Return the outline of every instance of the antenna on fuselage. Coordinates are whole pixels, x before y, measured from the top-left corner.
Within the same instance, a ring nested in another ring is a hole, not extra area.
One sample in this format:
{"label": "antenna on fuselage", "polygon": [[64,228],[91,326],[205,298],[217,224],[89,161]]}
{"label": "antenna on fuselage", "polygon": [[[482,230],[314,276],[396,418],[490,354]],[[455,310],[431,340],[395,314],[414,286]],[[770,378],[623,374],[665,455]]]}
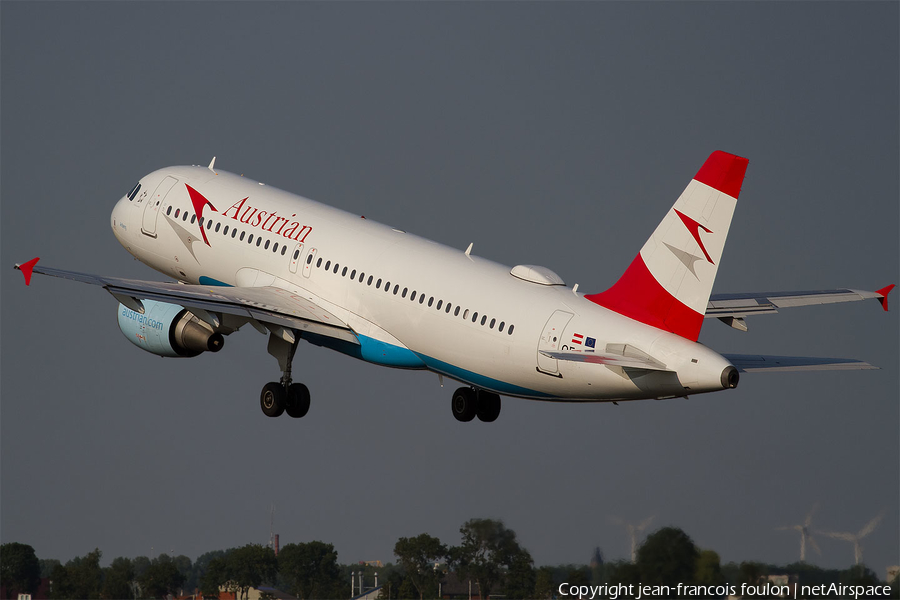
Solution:
{"label": "antenna on fuselage", "polygon": [[473,248],[474,242],[471,242],[465,251],[465,256],[470,256],[470,254]]}
{"label": "antenna on fuselage", "polygon": [[214,156],[208,166],[208,168],[209,170],[214,172],[215,173],[214,169],[214,165],[216,158],[215,156]]}

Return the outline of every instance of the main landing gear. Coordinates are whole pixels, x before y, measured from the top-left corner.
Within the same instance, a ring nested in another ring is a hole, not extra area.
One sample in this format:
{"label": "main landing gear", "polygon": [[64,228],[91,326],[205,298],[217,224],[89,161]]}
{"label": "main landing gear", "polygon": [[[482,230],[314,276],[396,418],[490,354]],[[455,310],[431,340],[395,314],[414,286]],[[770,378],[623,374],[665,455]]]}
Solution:
{"label": "main landing gear", "polygon": [[475,417],[484,422],[492,422],[496,420],[501,410],[501,401],[500,396],[494,393],[469,387],[463,387],[456,390],[452,397],[451,406],[454,417],[459,421],[464,422],[471,421]]}
{"label": "main landing gear", "polygon": [[290,342],[272,332],[269,337],[268,352],[278,360],[283,374],[280,382],[269,382],[263,387],[260,397],[261,409],[266,416],[277,417],[286,412],[290,417],[300,418],[306,415],[310,406],[310,395],[308,387],[301,383],[292,383],[291,374],[291,364],[299,341],[296,337]]}

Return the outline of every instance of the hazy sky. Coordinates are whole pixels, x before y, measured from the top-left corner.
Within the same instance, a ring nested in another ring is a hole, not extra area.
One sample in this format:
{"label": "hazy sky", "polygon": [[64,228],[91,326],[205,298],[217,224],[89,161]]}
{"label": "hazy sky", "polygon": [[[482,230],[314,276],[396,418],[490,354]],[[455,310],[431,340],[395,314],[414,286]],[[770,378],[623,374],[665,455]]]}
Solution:
{"label": "hazy sky", "polygon": [[[294,378],[309,385],[314,403],[306,419],[267,419],[258,408],[259,388],[280,375],[263,336],[248,327],[227,339],[224,351],[187,360],[159,359],[130,345],[116,327],[116,301],[100,288],[40,277],[27,289],[12,265],[39,255],[46,266],[135,278],[164,279],[130,257],[110,233],[109,211],[141,176],[162,166],[216,162],[218,166],[445,243],[506,264],[545,264],[584,292],[602,291],[617,279],[710,152],[719,148],[751,159],[714,292],[855,288],[872,290],[899,281],[898,3],[591,3],[111,3],[0,3],[0,8],[0,200],[2,204],[2,361],[0,539],[32,544],[39,557],[66,560],[99,547],[105,560],[167,551],[186,555],[268,540],[270,504],[283,544],[318,539],[336,544],[340,561],[391,560],[395,539],[425,532],[459,544],[459,525],[471,517],[501,518],[541,564],[587,562],[595,545],[611,560],[628,557],[629,540],[612,515],[636,522],[655,513],[654,526],[676,525],[726,561],[792,562],[799,557],[799,536],[775,527],[800,523],[816,501],[814,528],[856,532],[882,510],[885,520],[864,542],[864,560],[881,576],[900,559],[899,296],[887,314],[874,302],[787,310],[750,320],[747,334],[707,321],[700,341],[722,352],[853,357],[881,366],[882,371],[744,375],[735,391],[676,400],[576,405],[506,399],[498,422],[460,424],[449,412],[453,382],[441,389],[436,375],[379,368],[303,343],[294,361]],[[845,568],[854,560],[851,545],[819,536],[821,567]]]}

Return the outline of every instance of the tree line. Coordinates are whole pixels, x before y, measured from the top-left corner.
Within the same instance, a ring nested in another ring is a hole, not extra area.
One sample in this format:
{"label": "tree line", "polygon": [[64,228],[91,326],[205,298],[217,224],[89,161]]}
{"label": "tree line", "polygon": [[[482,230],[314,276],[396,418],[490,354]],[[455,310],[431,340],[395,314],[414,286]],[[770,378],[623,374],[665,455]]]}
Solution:
{"label": "tree line", "polygon": [[[717,552],[699,549],[687,534],[678,528],[665,527],[646,537],[634,561],[605,562],[599,548],[595,550],[589,565],[536,566],[529,552],[520,544],[514,531],[495,519],[472,519],[460,526],[461,544],[450,547],[428,533],[398,539],[393,549],[397,562],[379,567],[338,564],[338,555],[332,544],[319,541],[286,544],[276,556],[272,548],[257,544],[205,553],[192,562],[188,557],[163,554],[157,557],[115,558],[108,567],[100,567],[102,552],[98,549],[64,563],[51,559],[38,559],[32,547],[18,543],[3,544],[0,571],[6,596],[16,598],[19,593],[34,593],[43,577],[52,581],[49,597],[63,599],[119,599],[160,598],[198,591],[205,598],[216,598],[221,590],[235,593],[237,598],[246,598],[250,589],[266,585],[287,591],[303,600],[318,598],[350,598],[352,581],[362,573],[368,588],[374,587],[374,575],[377,570],[383,600],[436,598],[448,594],[451,580],[472,582],[472,597],[490,597],[550,599],[564,597],[560,585],[697,585],[713,589],[726,583],[755,585],[770,575],[791,574],[798,576],[800,585],[830,584],[879,585],[879,578],[862,564],[846,570],[826,570],[801,563],[780,567],[753,562],[721,564]],[[898,598],[898,580],[893,578],[890,598]]]}

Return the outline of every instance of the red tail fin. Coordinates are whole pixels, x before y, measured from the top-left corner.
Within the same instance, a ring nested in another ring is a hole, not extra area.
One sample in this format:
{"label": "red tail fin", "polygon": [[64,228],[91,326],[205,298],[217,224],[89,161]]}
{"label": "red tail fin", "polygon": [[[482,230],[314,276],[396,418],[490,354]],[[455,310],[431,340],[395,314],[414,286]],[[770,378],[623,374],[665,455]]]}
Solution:
{"label": "red tail fin", "polygon": [[732,217],[748,163],[747,159],[718,151],[711,154],[620,279],[605,292],[584,296],[589,300],[625,316],[695,341],[698,337]]}

